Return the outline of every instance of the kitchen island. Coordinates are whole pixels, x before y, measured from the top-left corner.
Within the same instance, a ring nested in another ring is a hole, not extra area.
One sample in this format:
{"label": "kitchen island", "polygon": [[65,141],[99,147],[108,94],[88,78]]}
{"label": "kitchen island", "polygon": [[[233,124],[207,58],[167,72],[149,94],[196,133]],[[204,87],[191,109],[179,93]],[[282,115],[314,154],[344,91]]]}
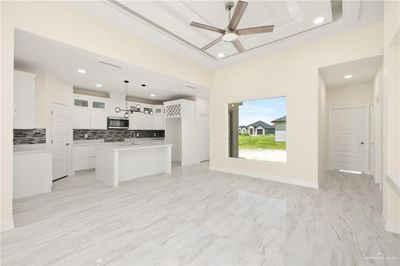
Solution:
{"label": "kitchen island", "polygon": [[171,174],[171,144],[157,143],[131,144],[119,143],[121,144],[109,145],[101,145],[96,147],[96,154],[95,171],[97,179],[107,184],[115,187],[119,186],[120,182],[131,180],[139,177],[161,173]]}

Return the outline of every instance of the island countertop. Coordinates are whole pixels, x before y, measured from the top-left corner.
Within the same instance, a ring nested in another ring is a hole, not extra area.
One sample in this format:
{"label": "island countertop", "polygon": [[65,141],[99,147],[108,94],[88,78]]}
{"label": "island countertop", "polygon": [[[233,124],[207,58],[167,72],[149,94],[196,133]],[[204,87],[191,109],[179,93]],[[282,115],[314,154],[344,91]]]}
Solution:
{"label": "island countertop", "polygon": [[162,143],[158,142],[159,143],[155,142],[153,143],[148,143],[132,144],[118,143],[120,144],[115,144],[99,145],[95,147],[98,149],[103,149],[115,151],[124,151],[142,149],[154,148],[163,147],[170,147],[173,145],[171,144]]}

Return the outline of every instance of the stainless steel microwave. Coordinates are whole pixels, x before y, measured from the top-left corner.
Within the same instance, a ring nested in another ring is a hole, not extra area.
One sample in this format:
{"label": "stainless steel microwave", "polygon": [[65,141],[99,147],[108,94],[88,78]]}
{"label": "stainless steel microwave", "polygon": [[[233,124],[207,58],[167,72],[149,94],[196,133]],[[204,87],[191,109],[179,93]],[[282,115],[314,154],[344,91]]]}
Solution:
{"label": "stainless steel microwave", "polygon": [[107,120],[107,129],[129,129],[129,120],[128,118],[120,117],[108,117]]}

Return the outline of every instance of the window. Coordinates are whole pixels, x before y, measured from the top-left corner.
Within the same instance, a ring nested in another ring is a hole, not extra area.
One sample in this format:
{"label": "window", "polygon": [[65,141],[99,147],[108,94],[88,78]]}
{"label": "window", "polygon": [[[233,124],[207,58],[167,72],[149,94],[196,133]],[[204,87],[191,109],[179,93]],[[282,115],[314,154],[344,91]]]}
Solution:
{"label": "window", "polygon": [[88,107],[89,105],[87,100],[78,99],[74,99],[74,106],[83,107]]}
{"label": "window", "polygon": [[286,106],[287,102],[286,97],[278,97],[276,98],[271,98],[232,103],[228,105],[229,119],[229,156],[233,158],[282,162],[286,162],[287,155],[286,148],[287,112]]}
{"label": "window", "polygon": [[99,109],[105,109],[105,104],[104,102],[94,101],[92,103],[92,108]]}

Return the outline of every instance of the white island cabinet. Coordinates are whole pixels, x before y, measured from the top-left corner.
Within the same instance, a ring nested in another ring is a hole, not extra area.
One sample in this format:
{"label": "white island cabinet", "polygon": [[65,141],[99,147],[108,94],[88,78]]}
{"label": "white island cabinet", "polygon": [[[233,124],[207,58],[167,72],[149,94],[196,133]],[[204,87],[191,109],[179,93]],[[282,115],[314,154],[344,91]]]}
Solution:
{"label": "white island cabinet", "polygon": [[115,187],[119,186],[120,182],[134,179],[139,177],[162,173],[171,174],[171,144],[157,143],[146,143],[133,145],[121,144],[97,146],[96,149],[96,160],[95,164],[96,172],[96,178],[101,181],[107,184]]}

